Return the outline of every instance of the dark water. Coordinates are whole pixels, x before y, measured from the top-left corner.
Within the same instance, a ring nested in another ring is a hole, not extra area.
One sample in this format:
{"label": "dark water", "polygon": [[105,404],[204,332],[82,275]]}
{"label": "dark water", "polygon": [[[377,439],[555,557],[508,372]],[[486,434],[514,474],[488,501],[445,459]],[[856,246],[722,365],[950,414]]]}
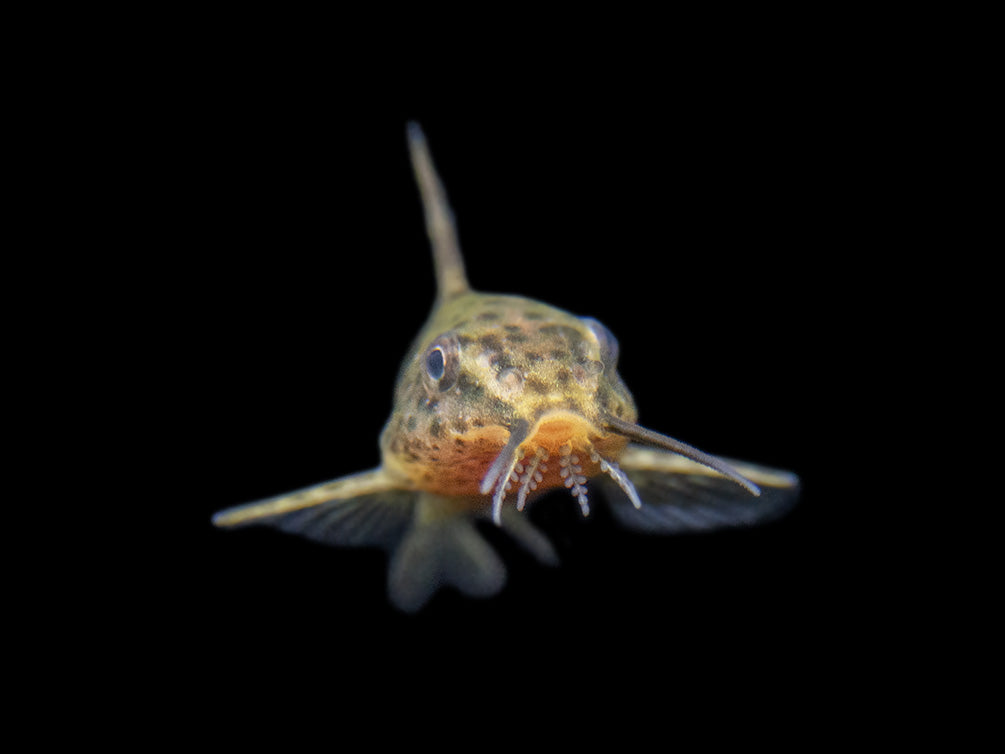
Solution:
{"label": "dark water", "polygon": [[499,121],[418,114],[457,215],[470,280],[476,288],[532,296],[603,321],[621,341],[621,373],[637,400],[642,423],[711,452],[796,471],[804,481],[803,501],[787,518],[758,528],[665,538],[619,531],[599,503],[586,521],[572,498],[556,492],[531,513],[554,541],[563,565],[553,570],[541,566],[488,526],[486,533],[509,563],[509,583],[499,597],[478,602],[444,591],[418,615],[401,615],[386,603],[384,555],[375,551],[329,549],[267,529],[215,531],[208,521],[214,511],[377,465],[377,436],[387,416],[398,363],[432,303],[433,278],[418,199],[406,155],[403,118],[335,119],[295,106],[286,122],[237,130],[245,100],[233,106],[216,105],[204,179],[195,182],[180,237],[197,239],[176,253],[175,263],[188,269],[175,323],[185,419],[192,433],[181,475],[192,491],[176,508],[186,532],[175,616],[210,674],[233,679],[280,672],[291,663],[327,677],[353,665],[356,679],[415,664],[507,674],[522,668],[622,665],[667,678],[683,663],[796,661],[806,642],[848,622],[849,586],[841,569],[855,550],[840,534],[846,520],[843,472],[852,460],[827,444],[835,419],[833,365],[824,359],[834,324],[816,297],[822,260],[834,255],[834,234],[810,190],[813,158],[765,124],[736,141],[727,127],[703,122],[680,124],[670,134],[649,119],[592,121],[575,115],[535,123],[517,116]]}

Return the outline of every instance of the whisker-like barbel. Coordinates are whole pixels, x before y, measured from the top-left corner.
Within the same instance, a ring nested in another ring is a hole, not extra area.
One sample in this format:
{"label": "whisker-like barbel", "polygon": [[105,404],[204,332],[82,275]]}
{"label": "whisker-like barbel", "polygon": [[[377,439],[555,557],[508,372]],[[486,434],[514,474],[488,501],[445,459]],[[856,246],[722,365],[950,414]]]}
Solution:
{"label": "whisker-like barbel", "polygon": [[492,516],[495,523],[501,526],[501,509],[506,490],[506,485],[519,459],[519,450],[521,445],[528,437],[530,426],[526,420],[516,420],[511,425],[509,439],[497,456],[481,481],[480,490],[482,494],[486,494],[495,487],[492,504]]}
{"label": "whisker-like barbel", "polygon": [[761,496],[759,487],[745,477],[728,464],[716,457],[678,440],[626,421],[608,414],[603,418],[607,428],[616,433],[642,444],[669,450],[709,468],[721,474],[742,487],[755,496]]}
{"label": "whisker-like barbel", "polygon": [[626,494],[633,505],[637,509],[641,509],[642,503],[637,491],[630,479],[620,468],[616,462],[607,460],[601,457],[597,454],[593,452],[592,459],[599,464],[601,471],[609,475],[619,486]]}
{"label": "whisker-like barbel", "polygon": [[521,485],[518,492],[518,496],[516,506],[518,511],[523,511],[528,494],[532,491],[536,490],[538,485],[543,479],[543,472],[548,469],[544,462],[548,459],[548,453],[542,448],[538,448],[534,456],[529,462],[526,470],[524,474],[520,479]]}

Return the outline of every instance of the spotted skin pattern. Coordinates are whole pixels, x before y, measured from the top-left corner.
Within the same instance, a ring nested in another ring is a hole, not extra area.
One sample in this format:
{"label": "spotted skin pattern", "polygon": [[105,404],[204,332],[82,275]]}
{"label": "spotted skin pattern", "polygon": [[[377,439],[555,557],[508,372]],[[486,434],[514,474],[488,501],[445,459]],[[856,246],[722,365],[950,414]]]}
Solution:
{"label": "spotted skin pattern", "polygon": [[[598,336],[584,320],[545,304],[514,296],[487,295],[471,292],[438,309],[422,331],[403,366],[395,392],[395,409],[382,434],[380,443],[385,467],[398,471],[420,489],[446,494],[478,496],[482,477],[509,437],[508,427],[520,417],[539,429],[522,447],[521,461],[529,462],[539,448],[558,458],[562,446],[571,442],[588,458],[591,449],[613,459],[628,444],[625,438],[600,431],[600,415],[610,413],[631,422],[636,418],[636,406],[613,365],[604,363]],[[425,360],[433,341],[446,335],[457,343],[458,372],[454,384],[444,391],[428,379]],[[537,489],[565,486],[557,466],[548,469]],[[583,472],[589,477],[599,472],[599,465],[587,459]]]}

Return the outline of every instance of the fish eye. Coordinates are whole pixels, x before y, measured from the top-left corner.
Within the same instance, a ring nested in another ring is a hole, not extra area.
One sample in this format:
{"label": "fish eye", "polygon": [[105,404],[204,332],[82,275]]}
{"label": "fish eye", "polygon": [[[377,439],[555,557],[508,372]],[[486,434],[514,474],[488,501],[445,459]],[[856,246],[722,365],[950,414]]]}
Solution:
{"label": "fish eye", "polygon": [[438,381],[443,377],[445,368],[445,359],[442,348],[438,346],[430,351],[426,358],[426,365],[427,373],[432,380]]}
{"label": "fish eye", "polygon": [[447,390],[456,383],[459,371],[459,343],[453,335],[445,334],[436,338],[426,351],[423,358],[424,376],[429,387],[442,391]]}
{"label": "fish eye", "polygon": [[611,372],[616,368],[619,355],[619,343],[609,329],[598,321],[592,318],[584,318],[583,321],[591,331],[598,341],[600,348],[600,358],[604,365],[605,371]]}

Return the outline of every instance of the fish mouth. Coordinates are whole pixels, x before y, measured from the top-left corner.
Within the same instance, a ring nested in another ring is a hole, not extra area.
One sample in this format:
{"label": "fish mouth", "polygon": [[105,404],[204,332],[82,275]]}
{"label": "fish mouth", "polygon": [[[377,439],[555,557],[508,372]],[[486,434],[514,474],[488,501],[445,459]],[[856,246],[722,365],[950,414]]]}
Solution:
{"label": "fish mouth", "polygon": [[[533,424],[525,419],[514,420],[509,427],[510,436],[482,478],[480,488],[482,494],[492,494],[492,517],[497,524],[501,522],[501,510],[507,495],[516,487],[516,508],[522,510],[529,494],[534,491],[565,486],[579,502],[584,515],[588,515],[589,509],[585,484],[587,479],[600,473],[609,473],[624,489],[627,479],[614,461],[628,443],[628,438],[607,431],[579,414],[566,410],[554,410],[539,417]],[[633,487],[626,490],[633,502],[639,505],[637,494]]]}
{"label": "fish mouth", "polygon": [[[584,516],[589,514],[586,479],[601,473],[609,475],[622,488],[636,508],[642,507],[637,490],[615,461],[630,441],[671,451],[710,468],[744,488],[754,496],[761,495],[758,487],[722,460],[678,440],[611,415],[601,415],[597,425],[576,412],[557,410],[542,415],[532,424],[526,419],[515,419],[509,427],[510,436],[482,478],[480,488],[482,495],[492,493],[492,519],[501,525],[501,510],[507,494],[517,485],[517,509],[522,510],[528,495],[535,490],[564,486],[577,498]],[[549,467],[547,461],[558,456],[558,469]]]}

